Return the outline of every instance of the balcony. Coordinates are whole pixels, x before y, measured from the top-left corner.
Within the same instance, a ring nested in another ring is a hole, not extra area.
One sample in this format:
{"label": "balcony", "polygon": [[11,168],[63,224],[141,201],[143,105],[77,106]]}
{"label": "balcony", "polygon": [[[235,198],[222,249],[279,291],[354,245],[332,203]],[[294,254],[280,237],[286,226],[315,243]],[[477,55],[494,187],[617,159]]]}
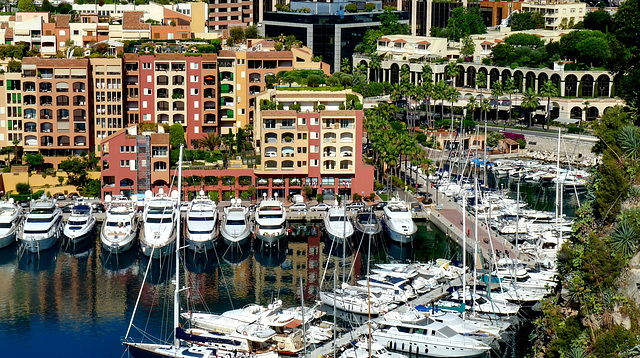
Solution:
{"label": "balcony", "polygon": [[86,92],[86,88],[84,83],[79,82],[75,82],[77,83],[74,83],[72,89],[73,87],[73,92],[79,93]]}
{"label": "balcony", "polygon": [[157,85],[168,85],[169,83],[169,81],[168,76],[158,76],[157,79]]}
{"label": "balcony", "polygon": [[213,76],[208,75],[204,77],[204,85],[211,86],[216,85],[215,77]]}
{"label": "balcony", "polygon": [[166,89],[158,89],[157,92],[157,98],[161,98],[165,99],[169,98],[169,91]]}
{"label": "balcony", "polygon": [[168,71],[169,69],[169,65],[167,64],[161,63],[157,63],[155,67],[155,71]]}
{"label": "balcony", "polygon": [[181,86],[184,85],[184,77],[182,76],[174,76],[172,81],[173,85]]}
{"label": "balcony", "polygon": [[172,64],[171,67],[172,71],[185,71],[185,65],[183,64]]}

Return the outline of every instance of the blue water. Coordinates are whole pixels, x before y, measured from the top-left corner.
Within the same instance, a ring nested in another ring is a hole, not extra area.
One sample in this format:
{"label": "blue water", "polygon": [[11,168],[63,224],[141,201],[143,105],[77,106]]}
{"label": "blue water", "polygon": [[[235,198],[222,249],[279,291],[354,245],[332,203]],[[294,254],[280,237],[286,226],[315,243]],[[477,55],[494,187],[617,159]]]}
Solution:
{"label": "blue water", "polygon": [[[118,257],[110,257],[102,252],[98,239],[93,238],[86,246],[73,249],[60,247],[36,255],[26,254],[18,257],[16,244],[0,251],[0,357],[120,357],[126,354],[122,343],[150,260],[139,256],[136,250]],[[187,254],[181,282],[191,288],[182,297],[181,306],[183,310],[192,309],[220,312],[255,302],[268,305],[274,298],[282,299],[286,307],[300,304],[300,276],[304,279],[306,304],[313,300],[321,280],[326,289],[331,288],[333,267],[337,267],[340,276],[342,246],[333,248],[321,238],[322,229],[310,226],[293,227],[293,235],[278,248],[266,249],[255,243],[237,250],[229,250],[222,244],[206,258]],[[134,320],[136,326],[159,338],[166,339],[170,336],[174,267],[173,259],[151,262],[140,300],[140,308]],[[422,222],[419,226],[419,236],[412,245],[397,246],[380,237],[372,240],[371,262],[423,261],[444,257],[455,260],[460,257],[459,249],[441,232]],[[354,280],[366,271],[366,257],[355,252],[367,253],[367,241],[354,240],[353,244],[345,250],[355,269],[349,280]],[[142,334],[134,328],[129,336],[139,341]],[[329,257],[329,275],[321,279]]]}

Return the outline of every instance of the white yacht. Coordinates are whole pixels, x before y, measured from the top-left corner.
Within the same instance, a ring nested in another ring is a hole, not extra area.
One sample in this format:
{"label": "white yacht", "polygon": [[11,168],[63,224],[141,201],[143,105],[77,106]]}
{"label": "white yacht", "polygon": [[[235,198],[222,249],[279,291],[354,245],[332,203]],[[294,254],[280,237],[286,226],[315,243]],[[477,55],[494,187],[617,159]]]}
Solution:
{"label": "white yacht", "polygon": [[472,338],[461,335],[443,323],[437,322],[426,325],[416,325],[397,321],[392,322],[382,322],[379,328],[373,332],[373,337],[381,344],[394,350],[421,355],[426,355],[430,357],[466,357],[477,356],[487,352],[491,349],[489,345]]}
{"label": "white yacht", "polygon": [[221,222],[220,231],[221,235],[226,243],[229,245],[233,244],[242,245],[248,241],[251,232],[249,222],[249,215],[248,208],[242,206],[242,200],[233,198],[235,199],[231,199],[231,205],[224,208],[224,215]]}
{"label": "white yacht", "polygon": [[14,200],[12,198],[7,201],[0,202],[0,249],[8,246],[12,243],[16,241],[16,233],[20,223],[22,222],[22,208],[15,204]]}
{"label": "white yacht", "polygon": [[263,199],[256,210],[254,232],[255,236],[266,243],[271,244],[276,242],[285,236],[286,232],[286,211],[282,202],[281,202],[275,198]]}
{"label": "white yacht", "polygon": [[413,221],[411,212],[410,212],[406,202],[398,200],[397,198],[393,198],[383,210],[383,221],[385,225],[387,233],[392,240],[403,243],[411,242],[416,237],[417,227]]}
{"label": "white yacht", "polygon": [[154,198],[150,190],[145,193],[145,206],[143,214],[140,240],[142,251],[145,255],[154,258],[164,257],[172,254],[175,250],[177,225],[179,212],[176,206],[176,201],[178,193],[175,190],[169,198],[163,191],[162,188]]}
{"label": "white yacht", "polygon": [[185,237],[188,248],[198,253],[203,253],[213,248],[218,236],[218,225],[217,227],[218,215],[217,206],[215,202],[206,196],[202,190],[199,194],[191,203],[186,214]]}
{"label": "white yacht", "polygon": [[370,314],[376,316],[393,309],[397,307],[397,305],[389,301],[379,299],[372,294],[367,297],[367,293],[365,292],[348,291],[344,289],[337,289],[336,292],[320,292],[320,300],[329,307],[334,307],[339,310],[365,315]]}
{"label": "white yacht", "polygon": [[343,358],[363,358],[367,357],[378,358],[406,358],[406,356],[398,353],[394,353],[389,351],[383,346],[376,341],[372,341],[370,345],[367,340],[360,339],[355,345],[344,350],[342,354],[338,357]]}
{"label": "white yacht", "polygon": [[324,219],[324,228],[330,240],[334,240],[338,243],[343,243],[347,240],[352,237],[354,233],[354,229],[352,224],[349,220],[345,209],[341,207],[335,206],[326,211]]}
{"label": "white yacht", "polygon": [[139,216],[136,211],[136,202],[132,200],[127,200],[123,198],[113,198],[109,195],[105,195],[105,201],[108,206],[105,220],[101,229],[100,237],[103,248],[111,253],[118,254],[127,251],[135,244],[138,233]]}
{"label": "white yacht", "polygon": [[71,244],[76,244],[83,240],[87,239],[93,232],[96,225],[97,221],[93,214],[91,206],[82,200],[77,202],[72,209],[71,215],[63,227],[63,236],[68,239]]}
{"label": "white yacht", "polygon": [[18,236],[21,243],[29,252],[39,252],[50,248],[54,246],[62,231],[62,213],[61,209],[57,207],[54,201],[46,198],[43,198],[31,203],[31,210],[26,216],[26,220],[19,231]]}

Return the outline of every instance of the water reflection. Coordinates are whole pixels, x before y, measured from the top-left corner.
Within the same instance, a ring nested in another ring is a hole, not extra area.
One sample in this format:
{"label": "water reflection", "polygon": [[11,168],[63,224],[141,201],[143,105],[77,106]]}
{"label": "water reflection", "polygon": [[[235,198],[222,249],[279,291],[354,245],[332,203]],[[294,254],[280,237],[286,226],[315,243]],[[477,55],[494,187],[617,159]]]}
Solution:
{"label": "water reflection", "polygon": [[215,255],[215,252],[198,253],[192,250],[187,250],[184,254],[185,260],[185,265],[187,270],[193,273],[198,274],[213,272],[219,265],[219,261]]}
{"label": "water reflection", "polygon": [[160,285],[165,283],[175,274],[175,255],[171,255],[158,259],[153,259],[141,253],[140,258],[140,274],[144,276],[146,271],[146,282],[147,282],[153,285]]}
{"label": "water reflection", "polygon": [[248,242],[242,245],[228,245],[230,246],[221,245],[219,249],[224,251],[223,257],[224,261],[232,265],[239,265],[246,261],[249,257],[251,253],[251,241],[249,240]]}
{"label": "water reflection", "polygon": [[115,254],[105,250],[101,252],[100,256],[102,265],[106,270],[112,273],[123,273],[127,271],[131,268],[138,258],[138,252],[137,245],[134,249],[123,252],[124,253]]}
{"label": "water reflection", "polygon": [[256,240],[254,244],[254,256],[257,262],[266,267],[275,267],[279,266],[286,260],[287,254],[288,243],[287,238],[280,240],[274,245],[267,245],[260,240]]}
{"label": "water reflection", "polygon": [[54,269],[57,264],[57,260],[59,251],[59,245],[55,244],[52,248],[35,253],[24,251],[19,254],[18,267],[20,270],[31,273],[36,273],[44,271],[50,271]]}

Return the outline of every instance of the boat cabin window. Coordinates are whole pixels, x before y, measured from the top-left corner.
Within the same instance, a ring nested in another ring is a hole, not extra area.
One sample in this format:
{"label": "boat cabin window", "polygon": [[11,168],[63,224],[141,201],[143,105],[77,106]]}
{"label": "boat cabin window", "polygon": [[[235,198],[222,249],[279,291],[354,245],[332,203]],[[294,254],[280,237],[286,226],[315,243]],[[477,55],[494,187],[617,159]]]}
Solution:
{"label": "boat cabin window", "polygon": [[245,221],[241,219],[239,220],[228,220],[226,221],[227,225],[245,225]]}
{"label": "boat cabin window", "polygon": [[25,229],[24,234],[47,234],[48,232],[48,230],[26,230]]}
{"label": "boat cabin window", "polygon": [[194,216],[190,216],[189,219],[189,221],[213,221],[213,216]]}
{"label": "boat cabin window", "polygon": [[424,335],[426,333],[425,330],[426,329],[415,329],[415,333],[418,334]]}
{"label": "boat cabin window", "polygon": [[27,223],[47,223],[52,221],[52,219],[50,218],[36,218],[31,217],[27,218]]}
{"label": "boat cabin window", "polygon": [[149,208],[148,214],[159,214],[170,213],[172,212],[172,208],[168,207],[159,207],[155,208]]}
{"label": "boat cabin window", "polygon": [[484,304],[487,303],[487,300],[481,297],[480,297],[476,299],[476,303],[480,304]]}
{"label": "boat cabin window", "polygon": [[375,224],[377,221],[376,217],[370,214],[366,214],[368,215],[359,215],[358,218],[360,223],[363,224]]}
{"label": "boat cabin window", "polygon": [[444,326],[438,330],[439,333],[447,337],[448,338],[450,338],[458,334],[451,328],[447,326]]}
{"label": "boat cabin window", "polygon": [[282,228],[282,226],[278,225],[260,225],[259,228],[263,230],[277,230]]}
{"label": "boat cabin window", "polygon": [[397,327],[399,332],[406,333],[411,333],[410,330],[410,328],[401,326]]}
{"label": "boat cabin window", "polygon": [[343,216],[331,216],[330,219],[331,222],[340,222],[345,221],[345,217]]}
{"label": "boat cabin window", "polygon": [[279,219],[283,217],[282,213],[276,214],[263,214],[262,211],[259,215],[259,218],[262,219]]}
{"label": "boat cabin window", "polygon": [[47,209],[35,209],[30,212],[30,213],[35,214],[52,214],[53,212],[53,210]]}
{"label": "boat cabin window", "polygon": [[8,222],[10,223],[0,223],[0,228],[10,228],[12,227],[12,223]]}
{"label": "boat cabin window", "polygon": [[86,220],[78,221],[73,221],[69,220],[69,225],[84,225],[88,222]]}
{"label": "boat cabin window", "polygon": [[107,221],[107,226],[112,227],[116,227],[121,226],[125,227],[130,226],[130,222],[126,221],[127,222],[121,222],[109,221],[108,223]]}
{"label": "boat cabin window", "polygon": [[160,218],[147,218],[147,223],[155,224],[170,223],[172,222],[172,218],[170,217],[164,217]]}

